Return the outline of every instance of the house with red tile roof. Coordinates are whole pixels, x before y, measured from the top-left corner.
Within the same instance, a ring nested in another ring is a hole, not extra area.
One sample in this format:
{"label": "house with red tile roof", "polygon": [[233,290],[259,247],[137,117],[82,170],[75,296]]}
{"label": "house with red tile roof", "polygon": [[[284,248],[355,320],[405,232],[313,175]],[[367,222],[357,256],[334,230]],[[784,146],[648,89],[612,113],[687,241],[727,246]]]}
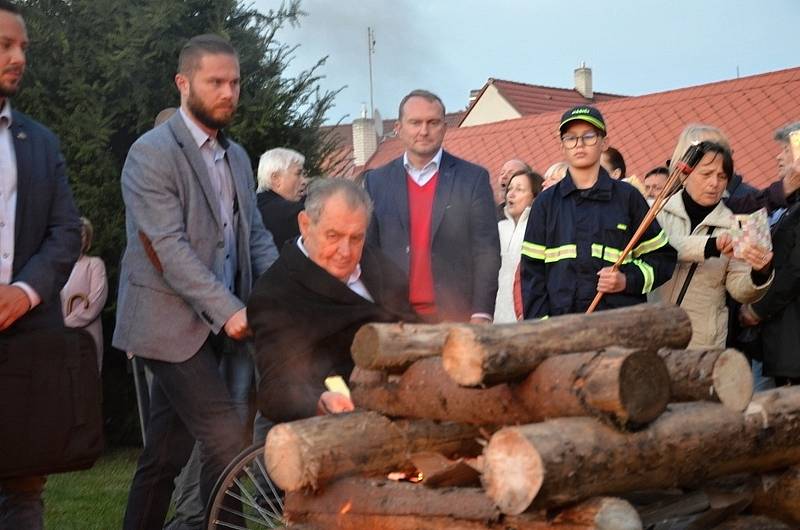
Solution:
{"label": "house with red tile roof", "polygon": [[[615,98],[594,103],[604,115],[608,127],[610,144],[620,150],[625,158],[629,174],[642,175],[654,166],[663,164],[670,157],[680,132],[688,123],[704,123],[720,127],[729,138],[734,152],[736,171],[743,175],[745,182],[757,187],[764,187],[776,178],[776,159],[781,147],[771,139],[775,130],[786,123],[800,120],[796,104],[800,99],[800,67],[635,97]],[[498,172],[504,162],[512,158],[520,158],[540,172],[561,159],[557,129],[560,115],[573,104],[565,102],[563,107],[519,118],[468,127],[449,128],[444,139],[444,148],[455,155],[486,167],[492,175]],[[376,168],[401,155],[404,148],[395,137],[383,142],[366,164],[365,169]]]}
{"label": "house with red tile roof", "polygon": [[490,78],[486,83],[474,96],[459,125],[462,128],[560,110],[583,104],[595,104],[625,97],[618,95],[592,91],[591,69],[584,65],[575,70],[575,88],[571,89],[556,88]]}

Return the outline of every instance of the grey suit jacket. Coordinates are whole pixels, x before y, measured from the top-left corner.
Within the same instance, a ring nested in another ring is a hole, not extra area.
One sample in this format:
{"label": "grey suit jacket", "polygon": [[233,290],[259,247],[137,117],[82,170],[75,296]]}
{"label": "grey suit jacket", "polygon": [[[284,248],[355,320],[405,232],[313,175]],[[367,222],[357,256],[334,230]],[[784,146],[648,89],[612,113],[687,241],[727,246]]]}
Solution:
{"label": "grey suit jacket", "polygon": [[[493,198],[487,172],[484,168],[455,157],[444,151],[440,162],[439,178],[435,192],[431,223],[431,258],[437,308],[442,319],[452,321],[467,321],[475,312],[493,315],[500,263],[500,246]],[[410,244],[407,174],[401,157],[380,168],[368,172],[365,178],[365,187],[374,202],[373,216],[367,234],[368,241],[378,247],[408,274],[409,268]]]}
{"label": "grey suit jacket", "polygon": [[131,148],[123,168],[121,183],[126,212],[127,247],[122,259],[116,327],[112,345],[142,357],[172,362],[181,362],[193,357],[210,333],[219,333],[227,320],[245,305],[255,279],[269,267],[278,255],[271,236],[265,229],[256,205],[253,176],[248,156],[241,146],[231,141],[227,154],[238,202],[239,216],[237,239],[238,258],[237,293],[231,293],[221,281],[225,257],[220,209],[201,153],[180,114],[176,113],[170,120],[140,137]]}

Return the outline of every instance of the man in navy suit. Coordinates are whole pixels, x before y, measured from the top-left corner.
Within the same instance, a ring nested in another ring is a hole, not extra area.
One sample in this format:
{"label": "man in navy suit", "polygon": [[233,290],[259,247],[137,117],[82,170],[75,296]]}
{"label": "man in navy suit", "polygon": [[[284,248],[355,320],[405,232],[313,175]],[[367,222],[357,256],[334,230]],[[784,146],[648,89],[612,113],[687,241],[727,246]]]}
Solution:
{"label": "man in navy suit", "polygon": [[415,90],[404,97],[400,104],[395,132],[406,148],[404,156],[366,174],[365,187],[375,204],[367,241],[377,246],[409,275],[409,301],[414,309],[422,318],[431,321],[491,322],[498,283],[500,249],[493,196],[488,173],[484,168],[454,157],[441,148],[446,129],[444,105],[439,97],[425,90]]}
{"label": "man in navy suit", "polygon": [[[0,124],[0,336],[10,342],[21,332],[64,326],[59,295],[80,252],[80,221],[68,186],[58,140],[54,134],[37,122],[11,109],[9,98],[17,92],[26,66],[27,30],[17,7],[5,0],[0,0]],[[43,529],[43,506],[41,496],[46,481],[43,476],[0,479],[0,529]]]}

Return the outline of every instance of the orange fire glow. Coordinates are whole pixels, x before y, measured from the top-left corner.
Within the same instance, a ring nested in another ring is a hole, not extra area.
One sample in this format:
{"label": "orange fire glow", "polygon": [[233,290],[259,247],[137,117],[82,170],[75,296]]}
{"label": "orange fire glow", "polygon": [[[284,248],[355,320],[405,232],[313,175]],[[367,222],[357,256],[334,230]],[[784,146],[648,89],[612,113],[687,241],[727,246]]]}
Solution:
{"label": "orange fire glow", "polygon": [[348,514],[352,507],[352,501],[347,501],[342,507],[339,512],[340,515]]}

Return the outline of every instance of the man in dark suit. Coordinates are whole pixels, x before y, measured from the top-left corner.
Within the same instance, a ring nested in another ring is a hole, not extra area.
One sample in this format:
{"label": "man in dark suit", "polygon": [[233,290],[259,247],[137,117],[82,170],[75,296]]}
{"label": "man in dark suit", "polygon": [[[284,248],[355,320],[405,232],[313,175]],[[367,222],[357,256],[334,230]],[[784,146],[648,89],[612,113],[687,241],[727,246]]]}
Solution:
{"label": "man in dark suit", "polygon": [[[131,148],[122,171],[121,182],[126,211],[127,246],[122,261],[114,346],[142,358],[153,374],[149,424],[145,444],[130,491],[124,524],[125,529],[145,530],[162,527],[169,505],[175,476],[187,461],[197,440],[200,452],[200,504],[204,506],[220,473],[245,446],[245,430],[234,397],[241,390],[246,395],[252,379],[252,363],[239,342],[250,334],[244,306],[255,280],[277,258],[277,252],[257,210],[250,162],[245,149],[227,138],[221,130],[231,121],[238,103],[240,74],[238,55],[229,42],[213,34],[191,38],[181,51],[176,82],[182,99],[179,111],[163,124],[142,135]],[[222,367],[233,369],[239,384],[227,386],[220,372]]]}
{"label": "man in dark suit", "polygon": [[368,241],[381,249],[409,275],[409,299],[416,312],[429,320],[490,322],[493,314],[500,263],[500,249],[494,202],[487,171],[481,167],[457,158],[441,149],[446,129],[444,104],[434,93],[416,89],[402,99],[395,131],[406,148],[404,156],[366,174],[365,187],[374,202],[374,211],[368,234]]}
{"label": "man in dark suit", "polygon": [[[59,294],[68,277],[80,251],[80,222],[65,175],[65,166],[56,136],[36,121],[11,109],[9,98],[17,92],[26,64],[27,33],[24,21],[13,4],[0,0],[0,87],[0,336],[6,341],[12,341],[19,333],[64,326]],[[46,477],[36,476],[0,480],[0,529],[43,529],[43,506],[41,497]]]}
{"label": "man in dark suit", "polygon": [[344,179],[321,179],[311,184],[305,210],[298,215],[301,237],[287,242],[275,264],[258,280],[248,303],[248,320],[255,335],[256,360],[260,375],[258,401],[261,413],[276,423],[314,416],[318,409],[327,412],[340,412],[352,409],[352,404],[344,395],[325,391],[324,380],[337,375],[346,379],[354,367],[349,351],[353,337],[362,324],[372,322],[417,321],[407,301],[407,285],[404,274],[376,249],[363,248],[371,208],[370,199],[361,187]]}

